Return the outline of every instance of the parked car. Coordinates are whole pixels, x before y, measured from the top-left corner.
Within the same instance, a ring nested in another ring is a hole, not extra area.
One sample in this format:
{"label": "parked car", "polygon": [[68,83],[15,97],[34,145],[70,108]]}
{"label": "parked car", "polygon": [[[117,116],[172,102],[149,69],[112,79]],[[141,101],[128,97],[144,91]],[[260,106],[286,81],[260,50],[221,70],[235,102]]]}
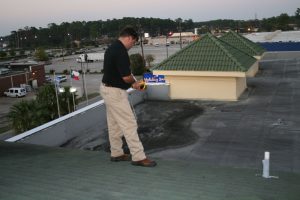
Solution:
{"label": "parked car", "polygon": [[5,95],[9,97],[17,97],[15,98],[26,96],[27,92],[26,92],[25,88],[13,87],[14,88],[9,88],[8,90],[4,92]]}
{"label": "parked car", "polygon": [[66,82],[67,80],[67,76],[65,75],[60,75],[56,76],[55,80],[57,83]]}

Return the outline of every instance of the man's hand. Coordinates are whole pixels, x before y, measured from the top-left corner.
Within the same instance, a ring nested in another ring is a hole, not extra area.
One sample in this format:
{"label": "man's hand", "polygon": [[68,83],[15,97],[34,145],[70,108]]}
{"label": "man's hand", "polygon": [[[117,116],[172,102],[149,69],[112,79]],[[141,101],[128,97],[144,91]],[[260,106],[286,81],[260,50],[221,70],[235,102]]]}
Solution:
{"label": "man's hand", "polygon": [[141,91],[146,89],[146,86],[144,81],[142,80],[138,81],[137,81],[132,84],[132,88],[137,89],[135,90],[140,90]]}
{"label": "man's hand", "polygon": [[124,82],[128,83],[129,84],[134,84],[132,83],[136,82],[136,80],[134,76],[132,75],[127,76],[123,77]]}
{"label": "man's hand", "polygon": [[146,88],[145,82],[143,80],[137,81],[135,77],[132,75],[127,76],[123,77],[123,80],[127,83],[131,84],[131,87],[137,90],[145,90]]}

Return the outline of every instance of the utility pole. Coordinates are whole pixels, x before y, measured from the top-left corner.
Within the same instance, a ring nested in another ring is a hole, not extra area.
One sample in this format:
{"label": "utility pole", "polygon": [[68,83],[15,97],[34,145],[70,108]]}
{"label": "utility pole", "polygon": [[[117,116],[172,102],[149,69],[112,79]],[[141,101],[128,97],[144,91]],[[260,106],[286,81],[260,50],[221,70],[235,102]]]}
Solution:
{"label": "utility pole", "polygon": [[[83,69],[82,59],[81,62],[81,68],[82,76],[83,86],[84,94],[83,94],[85,97],[86,101],[86,105],[88,105],[88,97],[86,89],[85,77],[85,73]],[[87,57],[86,53],[84,57],[85,61],[86,63],[87,61]]]}
{"label": "utility pole", "polygon": [[53,79],[55,87],[56,99],[57,104],[58,116],[61,117],[60,111],[60,107],[58,95],[58,88],[56,79],[55,72],[53,74]]}
{"label": "utility pole", "polygon": [[166,55],[168,59],[168,44],[167,46],[168,35],[169,33],[167,31],[166,36],[166,45],[165,43],[166,49]]}
{"label": "utility pole", "polygon": [[138,30],[140,38],[140,43],[142,54],[143,62],[145,60],[144,56],[143,43],[143,30],[142,30],[140,22],[138,20]]}
{"label": "utility pole", "polygon": [[182,49],[182,39],[181,34],[182,30],[181,25],[181,18],[179,21],[179,26],[180,40],[180,49]]}

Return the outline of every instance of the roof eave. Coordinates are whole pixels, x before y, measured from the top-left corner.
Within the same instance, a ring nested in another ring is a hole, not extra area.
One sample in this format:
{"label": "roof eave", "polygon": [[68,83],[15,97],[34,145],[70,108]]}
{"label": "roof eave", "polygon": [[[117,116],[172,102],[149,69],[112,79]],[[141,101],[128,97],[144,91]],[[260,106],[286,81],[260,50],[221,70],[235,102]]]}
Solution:
{"label": "roof eave", "polygon": [[246,73],[244,72],[230,71],[226,72],[222,71],[223,72],[217,71],[183,71],[165,70],[155,70],[154,68],[153,73],[153,74],[157,75],[176,76],[189,76],[193,77],[197,76],[210,77],[246,77]]}

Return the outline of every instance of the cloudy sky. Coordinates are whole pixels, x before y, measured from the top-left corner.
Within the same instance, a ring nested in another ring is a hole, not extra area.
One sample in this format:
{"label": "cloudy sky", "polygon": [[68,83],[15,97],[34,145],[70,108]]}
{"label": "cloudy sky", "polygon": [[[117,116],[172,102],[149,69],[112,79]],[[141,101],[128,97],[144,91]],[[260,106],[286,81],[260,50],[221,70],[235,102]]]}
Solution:
{"label": "cloudy sky", "polygon": [[54,23],[59,24],[63,22],[105,20],[114,18],[119,19],[125,17],[148,17],[177,19],[175,18],[190,19],[196,22],[218,19],[239,19],[243,20],[254,19],[256,15],[258,19],[266,18],[279,15],[282,13],[286,13],[292,16],[300,5],[299,0],[253,0],[249,1],[241,0],[224,0],[220,1],[212,0],[151,0],[147,1],[143,0],[0,0],[1,5],[0,18],[0,36],[8,35],[12,31],[27,26],[42,27],[46,27],[50,23]]}

